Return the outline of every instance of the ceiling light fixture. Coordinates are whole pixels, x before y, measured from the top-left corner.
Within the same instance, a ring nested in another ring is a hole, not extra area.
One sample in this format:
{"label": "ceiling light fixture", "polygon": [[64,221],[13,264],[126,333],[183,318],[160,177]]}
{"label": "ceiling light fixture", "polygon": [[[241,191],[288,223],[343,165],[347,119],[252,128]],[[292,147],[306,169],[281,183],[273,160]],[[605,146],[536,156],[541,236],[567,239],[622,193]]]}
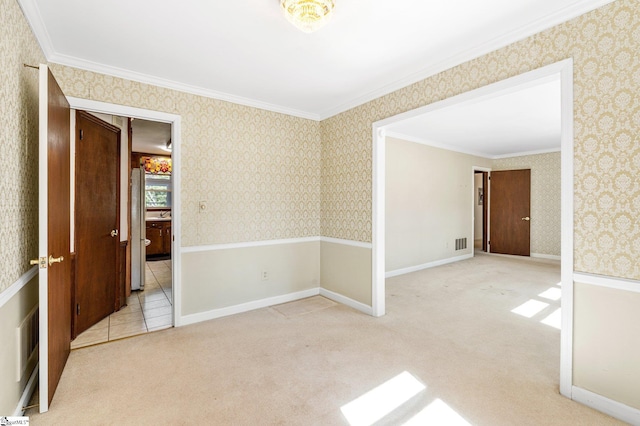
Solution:
{"label": "ceiling light fixture", "polygon": [[279,0],[286,17],[291,23],[304,32],[309,33],[316,31],[325,25],[335,5],[335,0]]}

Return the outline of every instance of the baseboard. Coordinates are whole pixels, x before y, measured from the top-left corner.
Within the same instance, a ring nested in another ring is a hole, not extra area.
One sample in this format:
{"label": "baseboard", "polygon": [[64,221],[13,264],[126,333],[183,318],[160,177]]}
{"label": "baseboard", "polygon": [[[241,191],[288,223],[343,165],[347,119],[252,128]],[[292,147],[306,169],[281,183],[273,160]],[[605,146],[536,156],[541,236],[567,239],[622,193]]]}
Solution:
{"label": "baseboard", "polygon": [[182,316],[179,323],[182,326],[237,314],[267,307],[310,297],[320,294],[319,288],[313,288],[307,290],[258,300],[228,307],[216,309],[204,312]]}
{"label": "baseboard", "polygon": [[340,294],[330,291],[326,289],[320,288],[319,294],[324,297],[353,308],[364,313],[368,315],[373,315],[373,311],[372,307],[362,303],[349,298]]}
{"label": "baseboard", "polygon": [[28,404],[38,384],[39,362],[33,370],[27,383],[13,415],[15,417],[19,417],[23,416],[25,411],[24,409]]}
{"label": "baseboard", "polygon": [[560,261],[562,256],[544,254],[532,253],[531,252],[530,257],[535,258],[545,259],[552,260],[556,260]]}
{"label": "baseboard", "polygon": [[587,390],[574,386],[572,388],[572,399],[575,401],[633,425],[640,425],[640,410],[610,399]]}
{"label": "baseboard", "polygon": [[391,271],[385,273],[385,278],[389,278],[406,274],[434,267],[456,262],[472,258],[473,254],[464,255],[431,262],[423,264]]}
{"label": "baseboard", "polygon": [[0,307],[3,306],[25,286],[37,275],[39,270],[37,266],[33,266],[28,272],[24,274],[15,282],[5,290],[0,293]]}

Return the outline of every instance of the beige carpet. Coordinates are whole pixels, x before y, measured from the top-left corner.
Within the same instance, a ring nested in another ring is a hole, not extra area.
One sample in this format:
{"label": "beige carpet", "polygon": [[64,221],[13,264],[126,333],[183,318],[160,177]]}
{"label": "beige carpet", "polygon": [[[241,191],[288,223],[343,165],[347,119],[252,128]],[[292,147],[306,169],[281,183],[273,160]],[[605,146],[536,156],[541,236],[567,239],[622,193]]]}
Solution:
{"label": "beige carpet", "polygon": [[[449,416],[429,424],[450,424],[457,415],[473,425],[613,425],[622,423],[565,398],[558,394],[559,358],[559,330],[539,322],[555,309],[553,303],[544,311],[530,319],[510,311],[542,293],[559,281],[559,265],[553,262],[482,255],[473,259],[387,280],[387,316],[376,319],[319,297],[185,327],[167,330],[73,351],[48,414],[28,413],[32,424],[82,424],[333,425],[349,424],[340,407],[406,371],[425,387],[376,424],[403,424],[418,413],[429,414],[444,406]],[[382,399],[389,402],[401,392]],[[373,412],[381,403],[367,409]]]}

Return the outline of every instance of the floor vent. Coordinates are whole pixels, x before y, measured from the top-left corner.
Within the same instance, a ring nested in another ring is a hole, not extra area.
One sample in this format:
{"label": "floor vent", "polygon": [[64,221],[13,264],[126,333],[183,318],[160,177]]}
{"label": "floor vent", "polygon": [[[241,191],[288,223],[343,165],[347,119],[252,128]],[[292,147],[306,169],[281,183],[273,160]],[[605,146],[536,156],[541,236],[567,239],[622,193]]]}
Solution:
{"label": "floor vent", "polygon": [[456,251],[461,250],[463,250],[467,248],[467,238],[460,238],[455,240],[455,249]]}
{"label": "floor vent", "polygon": [[24,375],[29,365],[33,363],[38,354],[39,332],[39,309],[36,305],[23,321],[16,329],[16,335],[18,352],[17,375],[16,380],[20,381]]}

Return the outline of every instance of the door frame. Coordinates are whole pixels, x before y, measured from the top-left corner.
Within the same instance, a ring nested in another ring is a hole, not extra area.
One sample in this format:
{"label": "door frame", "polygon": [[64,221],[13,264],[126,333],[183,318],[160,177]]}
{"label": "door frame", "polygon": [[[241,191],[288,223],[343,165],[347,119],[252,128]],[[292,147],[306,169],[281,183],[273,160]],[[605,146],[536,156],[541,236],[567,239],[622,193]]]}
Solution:
{"label": "door frame", "polygon": [[182,297],[181,268],[181,258],[179,250],[181,246],[181,196],[180,192],[181,184],[181,116],[174,114],[115,104],[72,97],[67,97],[71,109],[79,109],[87,111],[167,123],[172,125],[171,135],[172,143],[172,186],[179,189],[172,194],[172,216],[171,221],[173,238],[171,251],[173,296],[172,307],[173,327],[178,327],[182,325],[181,301]]}
{"label": "door frame", "polygon": [[514,92],[538,84],[546,79],[552,80],[559,77],[561,84],[561,247],[562,320],[561,325],[560,388],[560,394],[572,399],[573,369],[573,312],[574,216],[574,172],[573,59],[569,58],[471,91],[409,111],[373,123],[372,173],[372,315],[378,317],[385,315],[385,159],[386,135],[390,126],[405,120],[430,112],[465,103],[471,103]]}
{"label": "door frame", "polygon": [[[490,174],[492,170],[491,168],[476,166],[472,166],[472,183],[471,188],[472,198],[471,196],[472,203],[471,207],[472,211],[472,234],[475,238],[475,204],[476,200],[475,185],[475,172],[485,172]],[[484,193],[483,198],[483,208],[486,212],[486,230],[482,230],[486,233],[487,242],[486,249],[486,253],[490,253],[490,245],[488,244],[490,232],[490,201],[489,195],[490,189],[490,185],[483,186]],[[475,244],[472,244],[472,256],[475,256]]]}

